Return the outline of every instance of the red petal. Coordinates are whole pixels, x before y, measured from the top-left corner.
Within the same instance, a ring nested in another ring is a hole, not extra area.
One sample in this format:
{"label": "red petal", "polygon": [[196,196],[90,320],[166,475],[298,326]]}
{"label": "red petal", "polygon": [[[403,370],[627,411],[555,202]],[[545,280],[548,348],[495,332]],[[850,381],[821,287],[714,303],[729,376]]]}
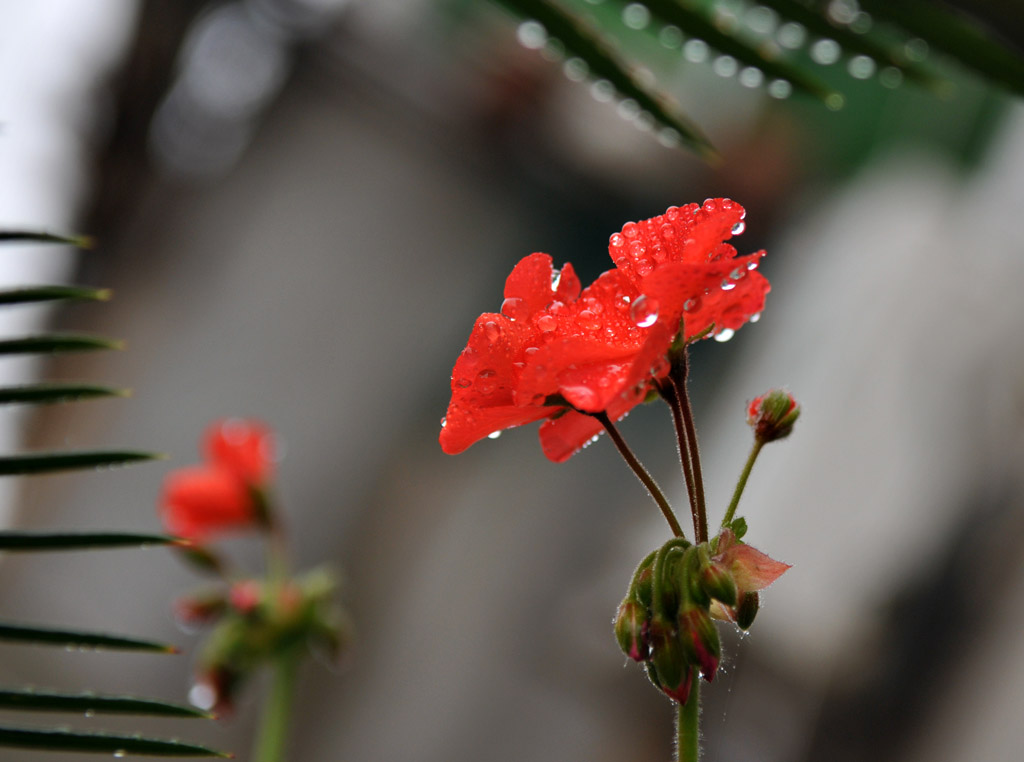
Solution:
{"label": "red petal", "polygon": [[578,295],[580,284],[571,266],[567,264],[560,274],[553,270],[552,259],[548,254],[534,253],[524,258],[516,265],[506,281],[504,292],[505,301],[502,306],[501,313],[514,320],[520,321],[528,319],[551,304],[555,300],[570,301]]}
{"label": "red petal", "polygon": [[254,484],[264,484],[272,478],[274,463],[274,434],[265,424],[254,420],[234,419],[225,419],[214,423],[206,430],[203,440],[204,455],[208,461],[231,471],[239,478]]}
{"label": "red petal", "polygon": [[255,517],[255,509],[248,487],[235,473],[225,468],[208,466],[198,466],[173,471],[166,478],[163,487],[160,509],[163,523],[170,533],[197,540],[201,540],[212,534],[234,528],[244,527],[252,523]]}
{"label": "red petal", "polygon": [[[602,424],[593,417],[571,410],[547,421],[540,427],[539,434],[542,449],[546,457],[555,462],[564,462],[581,449],[596,439],[604,430]],[[616,421],[622,418],[634,407],[643,401],[643,394],[636,394],[625,397],[619,396],[606,410],[611,420]]]}

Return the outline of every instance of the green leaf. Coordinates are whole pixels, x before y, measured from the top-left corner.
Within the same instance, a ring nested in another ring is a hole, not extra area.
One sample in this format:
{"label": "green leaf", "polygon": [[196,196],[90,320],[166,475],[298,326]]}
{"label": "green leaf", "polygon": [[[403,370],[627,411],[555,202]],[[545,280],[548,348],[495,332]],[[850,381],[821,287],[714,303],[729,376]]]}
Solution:
{"label": "green leaf", "polygon": [[132,451],[81,451],[77,452],[47,452],[0,456],[0,476],[48,473],[59,471],[113,466],[164,458],[160,454]]}
{"label": "green leaf", "polygon": [[797,0],[758,0],[759,4],[774,9],[782,18],[802,24],[810,32],[816,36],[836,40],[847,54],[856,54],[867,55],[878,63],[897,67],[910,79],[932,89],[938,89],[941,80],[917,62],[909,61],[896,49],[877,42],[873,37],[855,32],[845,26],[831,24],[824,15],[812,10]]}
{"label": "green leaf", "polygon": [[1019,95],[1024,95],[1024,56],[1004,44],[991,33],[968,16],[946,9],[938,3],[919,0],[861,0],[860,6],[878,19],[884,19],[923,39],[932,47],[958,60],[961,64],[994,81],[1008,87]]}
{"label": "green leaf", "polygon": [[231,754],[192,744],[177,741],[120,734],[92,732],[88,733],[65,730],[0,727],[0,746],[45,750],[99,753],[122,757],[130,754],[148,756],[191,757],[210,757],[231,758]]}
{"label": "green leaf", "polygon": [[676,131],[683,143],[700,156],[708,160],[717,159],[717,152],[701,131],[681,110],[678,105],[641,82],[635,67],[622,60],[602,38],[598,32],[583,24],[576,18],[549,0],[499,0],[499,2],[521,17],[535,20],[542,24],[550,36],[560,41],[565,47],[567,55],[581,58],[588,65],[591,78],[608,80],[623,97],[633,99],[640,108],[650,113],[653,118]]}
{"label": "green leaf", "polygon": [[164,535],[110,532],[62,532],[56,533],[15,531],[0,531],[0,551],[20,551],[25,552],[48,551],[83,550],[101,548],[136,547],[179,543],[179,538]]}
{"label": "green leaf", "polygon": [[155,642],[110,634],[47,628],[0,622],[0,640],[47,645],[60,645],[72,648],[148,651],[166,653],[176,653],[177,649],[173,646]]}
{"label": "green leaf", "polygon": [[81,334],[47,334],[43,335],[0,340],[0,355],[11,354],[41,353],[117,349],[123,348],[123,342],[103,337]]}
{"label": "green leaf", "polygon": [[76,300],[109,301],[112,292],[108,289],[98,289],[74,286],[54,286],[34,286],[0,290],[0,305],[28,303],[59,300]]}
{"label": "green leaf", "polygon": [[145,715],[212,719],[214,715],[194,707],[160,700],[123,696],[102,695],[89,692],[69,693],[32,689],[0,689],[0,709],[24,711],[47,711],[60,712]]}
{"label": "green leaf", "polygon": [[71,236],[71,237],[36,231],[7,231],[0,231],[0,243],[7,242],[35,242],[69,244],[82,248],[92,248],[94,241],[90,236]]}
{"label": "green leaf", "polygon": [[36,384],[8,387],[0,387],[0,404],[30,403],[35,404],[46,404],[73,401],[83,399],[114,396],[124,397],[131,395],[128,390],[101,386],[90,384],[66,383],[41,383]]}
{"label": "green leaf", "polygon": [[676,25],[688,34],[699,38],[720,52],[734,57],[745,64],[757,67],[767,76],[787,80],[795,87],[825,102],[835,102],[835,98],[842,97],[819,79],[782,59],[768,57],[761,49],[755,47],[738,37],[720,30],[701,12],[683,7],[672,0],[644,0],[651,13],[667,23]]}
{"label": "green leaf", "polygon": [[729,525],[729,527],[733,532],[737,539],[741,539],[747,533],[748,529],[747,522],[743,516],[735,518]]}

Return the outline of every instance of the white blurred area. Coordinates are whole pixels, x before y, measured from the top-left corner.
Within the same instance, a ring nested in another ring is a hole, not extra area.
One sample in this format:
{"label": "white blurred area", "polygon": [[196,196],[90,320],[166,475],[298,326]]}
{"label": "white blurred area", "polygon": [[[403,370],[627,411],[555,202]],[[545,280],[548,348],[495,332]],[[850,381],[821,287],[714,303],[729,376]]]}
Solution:
{"label": "white blurred area", "polygon": [[[161,475],[196,460],[198,435],[212,418],[257,416],[277,427],[289,448],[280,473],[300,567],[327,562],[344,569],[359,643],[341,670],[310,662],[300,683],[291,759],[416,761],[669,758],[672,711],[615,646],[609,623],[637,560],[668,537],[645,494],[605,440],[558,467],[543,460],[533,430],[513,431],[451,459],[435,443],[452,364],[478,312],[497,309],[504,276],[521,256],[539,249],[581,265],[590,278],[608,265],[604,241],[626,220],[728,193],[751,209],[741,251],[765,244],[773,290],[763,318],[727,344],[699,348],[692,371],[713,515],[722,510],[749,446],[743,402],[775,385],[791,388],[806,410],[791,439],[765,449],[742,504],[753,545],[795,566],[770,590],[749,639],[727,641],[728,668],[705,693],[707,760],[1012,760],[1024,741],[1017,717],[1022,709],[1021,440],[1024,358],[1017,336],[1024,317],[1017,291],[1024,268],[1024,118],[1018,105],[1007,113],[979,168],[970,173],[912,139],[879,155],[844,183],[825,184],[806,166],[816,150],[793,116],[766,116],[766,96],[691,66],[681,68],[675,86],[727,157],[718,174],[633,126],[515,38],[515,25],[495,10],[464,24],[429,2],[236,1],[188,7],[160,2],[43,2],[0,9],[0,160],[5,179],[0,218],[3,224],[77,230],[92,187],[106,194],[99,249],[85,256],[84,274],[116,289],[113,303],[75,310],[73,328],[124,337],[128,351],[60,360],[48,373],[132,387],[135,398],[54,408],[34,418],[30,437],[41,446],[138,447],[171,453],[171,462],[103,473],[34,480],[20,504],[18,525],[153,530]],[[185,698],[196,636],[176,630],[170,601],[201,582],[163,549],[5,558],[0,617],[142,634],[184,645],[177,658],[0,648],[2,681]],[[161,22],[183,28],[136,152],[116,153],[130,138],[110,127],[109,72],[118,61],[155,63],[132,51],[132,31],[157,49]],[[250,686],[236,716],[219,724],[148,722],[147,731],[233,749],[245,760],[263,685]],[[624,422],[626,435],[682,506],[667,410],[652,405]],[[17,253],[19,283],[70,279],[71,259],[35,248]],[[106,123],[117,161],[91,161]],[[245,540],[228,544],[242,562],[257,563],[259,549]],[[87,728],[135,726],[114,721],[74,718]],[[47,760],[47,755],[5,751],[4,760]]]}

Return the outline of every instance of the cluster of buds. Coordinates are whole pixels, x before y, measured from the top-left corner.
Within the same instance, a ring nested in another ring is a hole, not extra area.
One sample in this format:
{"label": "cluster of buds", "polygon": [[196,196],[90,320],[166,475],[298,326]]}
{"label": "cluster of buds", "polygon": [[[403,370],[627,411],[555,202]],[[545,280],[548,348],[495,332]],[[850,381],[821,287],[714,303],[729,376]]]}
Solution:
{"label": "cluster of buds", "polygon": [[709,542],[694,545],[683,538],[674,538],[645,558],[637,568],[614,622],[615,634],[620,647],[628,657],[643,664],[652,683],[669,697],[682,704],[686,703],[695,679],[714,680],[721,657],[721,644],[713,619],[729,620],[744,630],[753,622],[759,603],[757,591],[768,585],[790,567],[742,543],[731,529],[727,529]]}
{"label": "cluster of buds", "polygon": [[351,627],[344,613],[336,603],[337,579],[326,569],[316,569],[299,578],[276,583],[255,579],[247,579],[233,583],[226,593],[206,592],[179,599],[176,606],[178,614],[190,625],[213,624],[199,659],[197,681],[191,695],[193,703],[221,714],[231,711],[239,688],[251,674],[284,653],[297,648],[323,651],[333,660],[343,651],[350,638]]}

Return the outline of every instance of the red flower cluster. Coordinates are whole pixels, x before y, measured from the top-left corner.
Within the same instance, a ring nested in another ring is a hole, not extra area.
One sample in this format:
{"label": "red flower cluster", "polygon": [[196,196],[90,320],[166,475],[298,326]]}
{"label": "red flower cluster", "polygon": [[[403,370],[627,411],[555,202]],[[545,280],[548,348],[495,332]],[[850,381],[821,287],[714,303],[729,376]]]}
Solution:
{"label": "red flower cluster", "polygon": [[480,315],[454,368],[451,382],[452,396],[440,437],[442,450],[455,455],[493,432],[547,418],[540,430],[542,449],[550,460],[563,462],[603,429],[590,414],[604,412],[615,421],[644,399],[655,380],[667,373],[667,353],[683,322],[684,339],[691,340],[712,328],[715,333],[736,330],[762,309],[769,282],[755,270],[764,251],[741,257],[725,240],[743,231],[744,208],[729,199],[713,199],[668,210],[664,215],[627,225],[610,239],[609,252],[616,266],[584,289],[569,263],[556,272],[548,255],[536,253],[521,259],[507,280],[501,312]]}
{"label": "red flower cluster", "polygon": [[269,484],[273,476],[274,458],[273,433],[260,422],[234,419],[213,423],[204,434],[203,445],[204,464],[180,469],[169,474],[164,483],[160,503],[161,517],[167,532],[198,541],[204,540],[213,534],[254,524],[259,518],[256,494]]}

